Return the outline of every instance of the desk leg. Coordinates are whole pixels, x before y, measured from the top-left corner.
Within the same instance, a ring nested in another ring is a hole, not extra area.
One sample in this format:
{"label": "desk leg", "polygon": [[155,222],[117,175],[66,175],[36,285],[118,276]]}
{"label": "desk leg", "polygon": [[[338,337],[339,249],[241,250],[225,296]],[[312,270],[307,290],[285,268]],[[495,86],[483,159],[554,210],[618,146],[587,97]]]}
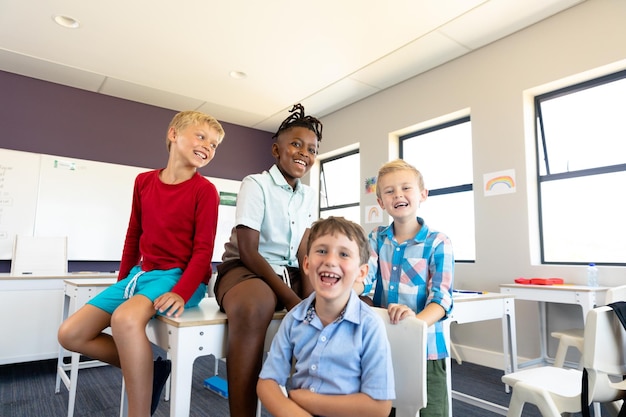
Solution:
{"label": "desk leg", "polygon": [[547,326],[546,303],[540,300],[538,303],[539,308],[540,340],[540,359],[542,362],[542,364],[545,364],[548,356],[547,353]]}
{"label": "desk leg", "polygon": [[[65,349],[59,344],[59,349],[57,365],[57,370],[55,388],[55,393],[60,393],[61,374],[59,373],[64,372],[64,366],[63,358],[64,360]],[[64,304],[62,310],[61,324],[67,319],[69,310],[70,302],[70,298],[66,293],[64,296]]]}
{"label": "desk leg", "polygon": [[78,373],[80,362],[80,354],[72,352],[71,356],[70,377],[69,395],[68,410],[68,417],[72,417],[74,412],[77,384]]}
{"label": "desk leg", "polygon": [[128,415],[128,402],[125,389],[125,381],[123,377],[122,378],[121,398],[120,401],[120,417],[127,417]]}
{"label": "desk leg", "polygon": [[170,417],[185,417],[189,416],[190,410],[192,373],[193,371],[193,364],[196,357],[191,351],[186,354],[175,348],[172,348],[172,368],[171,381],[170,404]]}
{"label": "desk leg", "polygon": [[[502,321],[503,341],[503,349],[505,360],[505,365],[504,372],[505,374],[517,371],[517,353],[516,336],[515,313],[514,299],[504,299],[504,313]],[[505,384],[505,392],[510,394],[510,387]]]}
{"label": "desk leg", "polygon": [[506,314],[508,318],[509,336],[510,349],[511,359],[511,372],[517,372],[518,368],[518,355],[517,351],[516,328],[516,323],[515,308],[514,299],[506,300]]}

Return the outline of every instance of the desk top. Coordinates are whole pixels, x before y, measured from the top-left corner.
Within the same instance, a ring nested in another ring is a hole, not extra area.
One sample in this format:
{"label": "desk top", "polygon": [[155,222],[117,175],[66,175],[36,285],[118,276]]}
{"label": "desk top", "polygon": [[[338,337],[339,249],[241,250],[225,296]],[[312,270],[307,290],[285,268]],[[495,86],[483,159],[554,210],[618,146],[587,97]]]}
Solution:
{"label": "desk top", "polygon": [[[197,307],[190,308],[186,309],[181,316],[177,318],[159,315],[156,318],[161,321],[176,327],[188,327],[205,325],[226,324],[227,322],[227,317],[225,313],[221,312],[215,298],[213,297],[205,297]],[[275,312],[273,320],[281,319],[286,315],[286,311]]]}
{"label": "desk top", "polygon": [[609,287],[591,287],[584,285],[571,285],[565,284],[543,285],[511,284],[500,284],[500,290],[515,295],[516,299],[543,302],[550,302],[568,304],[576,304],[581,305],[583,309],[602,304]]}
{"label": "desk top", "polygon": [[117,277],[104,276],[96,278],[90,277],[76,278],[68,279],[64,279],[64,283],[72,286],[81,287],[94,287],[109,286],[113,284],[117,281]]}
{"label": "desk top", "polygon": [[17,280],[21,281],[30,280],[41,280],[78,279],[105,278],[117,277],[117,274],[113,273],[103,272],[76,272],[72,273],[51,275],[40,275],[28,274],[12,275],[8,273],[0,273],[0,281],[5,280]]}
{"label": "desk top", "polygon": [[526,289],[554,291],[564,291],[587,292],[602,292],[607,291],[610,287],[599,286],[597,287],[592,287],[584,285],[558,284],[548,285],[516,284],[500,284],[500,288],[511,289]]}
{"label": "desk top", "polygon": [[453,293],[453,299],[454,303],[459,303],[476,301],[485,300],[497,299],[510,298],[514,298],[514,294],[509,294],[494,292],[486,292],[484,293]]}

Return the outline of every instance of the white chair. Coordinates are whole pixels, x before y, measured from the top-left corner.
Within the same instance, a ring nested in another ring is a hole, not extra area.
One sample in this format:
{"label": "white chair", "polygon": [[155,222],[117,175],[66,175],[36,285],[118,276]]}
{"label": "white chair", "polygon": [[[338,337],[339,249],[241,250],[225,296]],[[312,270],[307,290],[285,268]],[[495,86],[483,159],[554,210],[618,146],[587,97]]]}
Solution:
{"label": "white chair", "polygon": [[[559,342],[554,362],[554,366],[563,367],[565,362],[566,355],[570,347],[576,348],[582,355],[583,349],[583,338],[584,330],[579,328],[551,332],[551,336],[559,339]],[[626,285],[613,287],[606,291],[605,305],[618,301],[626,301]],[[579,365],[579,369],[582,369],[582,361]]]}
{"label": "white chair", "polygon": [[[584,336],[583,363],[589,374],[589,402],[605,403],[611,415],[616,416],[622,399],[626,396],[626,383],[622,381],[622,375],[626,374],[626,333],[611,307],[603,306],[591,310],[587,317]],[[535,404],[539,409],[543,417],[560,417],[564,413],[581,412],[582,371],[551,366],[544,366],[503,375],[502,381],[513,388],[507,417],[520,417],[525,403]]]}
{"label": "white chair", "polygon": [[46,276],[63,275],[67,274],[68,266],[67,244],[68,238],[65,236],[36,236],[16,235],[14,244],[10,275],[15,276],[25,275]]}
{"label": "white chair", "polygon": [[390,324],[388,312],[386,309],[373,307],[385,323],[388,338],[390,343],[394,374],[396,398],[393,402],[397,417],[414,417],[419,416],[419,410],[425,407],[427,399],[426,390],[426,353],[427,323],[412,316],[402,320],[397,324]]}

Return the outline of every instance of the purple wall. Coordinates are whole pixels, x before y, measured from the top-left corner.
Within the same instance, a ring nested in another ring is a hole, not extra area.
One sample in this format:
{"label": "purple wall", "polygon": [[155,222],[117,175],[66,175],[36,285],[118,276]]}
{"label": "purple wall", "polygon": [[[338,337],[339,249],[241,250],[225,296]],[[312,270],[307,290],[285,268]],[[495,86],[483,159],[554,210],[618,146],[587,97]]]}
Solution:
{"label": "purple wall", "polygon": [[[167,126],[176,111],[139,103],[0,71],[0,148],[61,156],[148,168],[161,168],[165,166],[168,156],[165,141]],[[274,162],[271,152],[272,133],[222,122],[226,135],[218,149],[214,160],[199,172],[203,175],[241,181],[246,175],[268,169]],[[106,271],[119,269],[119,263],[103,262],[84,262],[70,261],[68,268],[70,272],[83,270]],[[10,261],[0,261],[0,272],[10,272]]]}
{"label": "purple wall", "polygon": [[[139,103],[0,71],[0,148],[70,157],[126,165],[150,168],[163,168],[168,160],[165,139],[168,124],[176,111]],[[244,176],[268,169],[274,162],[271,152],[272,133],[222,122],[226,135],[213,161],[199,172],[204,175],[240,181]]]}

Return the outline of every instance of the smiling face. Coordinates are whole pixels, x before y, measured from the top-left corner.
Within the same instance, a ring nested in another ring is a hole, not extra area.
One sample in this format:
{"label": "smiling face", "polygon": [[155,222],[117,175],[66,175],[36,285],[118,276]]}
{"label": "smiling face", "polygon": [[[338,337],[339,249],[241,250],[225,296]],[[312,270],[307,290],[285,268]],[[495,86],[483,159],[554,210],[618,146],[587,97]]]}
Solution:
{"label": "smiling face", "polygon": [[304,259],[303,268],[309,278],[316,293],[316,298],[343,307],[348,300],[354,283],[358,280],[362,282],[367,274],[368,268],[367,264],[362,264],[361,256],[358,244],[355,240],[350,240],[344,233],[336,232],[335,233],[321,235],[311,242],[307,255]]}
{"label": "smiling face", "polygon": [[181,129],[170,128],[168,132],[168,137],[171,143],[170,148],[170,153],[175,153],[176,159],[183,164],[199,168],[206,166],[214,157],[221,138],[218,131],[207,123],[202,124],[191,124]]}
{"label": "smiling face", "polygon": [[420,188],[417,175],[411,170],[403,169],[390,172],[377,179],[377,191],[380,195],[377,200],[382,209],[387,211],[394,219],[411,218],[415,218],[420,203],[426,200],[428,194],[427,190]]}
{"label": "smiling face", "polygon": [[276,158],[278,167],[288,183],[294,188],[298,178],[302,178],[310,169],[314,163],[317,155],[318,145],[317,135],[311,130],[304,127],[297,126],[288,129],[280,133],[272,147],[272,154]]}

